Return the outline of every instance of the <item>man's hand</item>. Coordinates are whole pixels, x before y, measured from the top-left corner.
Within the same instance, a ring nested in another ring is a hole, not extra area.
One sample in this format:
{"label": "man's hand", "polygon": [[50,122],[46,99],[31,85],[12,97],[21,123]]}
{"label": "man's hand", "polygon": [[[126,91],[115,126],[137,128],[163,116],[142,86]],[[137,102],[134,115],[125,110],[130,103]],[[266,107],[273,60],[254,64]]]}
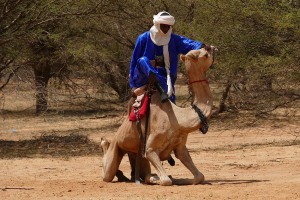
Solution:
{"label": "man's hand", "polygon": [[137,97],[134,91],[136,90],[136,88],[132,88],[130,92],[130,96],[134,98],[136,98]]}

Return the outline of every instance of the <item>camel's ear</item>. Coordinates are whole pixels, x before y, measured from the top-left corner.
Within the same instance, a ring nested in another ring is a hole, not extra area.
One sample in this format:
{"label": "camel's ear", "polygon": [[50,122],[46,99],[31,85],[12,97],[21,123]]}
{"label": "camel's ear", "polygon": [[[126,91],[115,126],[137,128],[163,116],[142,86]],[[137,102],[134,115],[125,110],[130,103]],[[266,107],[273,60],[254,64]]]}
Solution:
{"label": "camel's ear", "polygon": [[180,55],[180,59],[183,61],[185,61],[186,57],[185,55]]}

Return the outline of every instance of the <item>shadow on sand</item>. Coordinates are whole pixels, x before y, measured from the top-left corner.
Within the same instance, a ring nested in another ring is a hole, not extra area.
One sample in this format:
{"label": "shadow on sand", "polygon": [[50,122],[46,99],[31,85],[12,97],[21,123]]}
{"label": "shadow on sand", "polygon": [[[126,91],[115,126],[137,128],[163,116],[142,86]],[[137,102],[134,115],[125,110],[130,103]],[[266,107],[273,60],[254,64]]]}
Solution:
{"label": "shadow on sand", "polygon": [[[217,179],[215,180],[207,180],[200,184],[201,185],[219,185],[236,184],[246,184],[253,183],[266,182],[270,180],[256,180],[252,179],[248,180],[233,180]],[[193,179],[176,179],[172,178],[173,185],[192,185],[193,183]]]}

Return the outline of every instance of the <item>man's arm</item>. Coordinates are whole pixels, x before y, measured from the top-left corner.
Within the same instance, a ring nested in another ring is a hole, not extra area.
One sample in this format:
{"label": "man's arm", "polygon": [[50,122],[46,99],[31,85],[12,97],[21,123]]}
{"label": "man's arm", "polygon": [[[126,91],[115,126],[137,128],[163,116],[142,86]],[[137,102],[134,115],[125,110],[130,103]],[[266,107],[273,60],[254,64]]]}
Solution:
{"label": "man's arm", "polygon": [[199,49],[205,46],[205,44],[199,41],[197,41],[187,38],[186,37],[174,34],[175,41],[178,53],[185,54],[187,54],[190,50],[194,50]]}
{"label": "man's arm", "polygon": [[135,48],[134,48],[130,64],[130,75],[129,73],[130,79],[130,88],[136,87],[135,86],[133,80],[134,72],[135,66],[136,68],[137,61],[142,55],[141,56],[143,47],[142,43],[142,39],[141,36],[139,36],[136,41]]}

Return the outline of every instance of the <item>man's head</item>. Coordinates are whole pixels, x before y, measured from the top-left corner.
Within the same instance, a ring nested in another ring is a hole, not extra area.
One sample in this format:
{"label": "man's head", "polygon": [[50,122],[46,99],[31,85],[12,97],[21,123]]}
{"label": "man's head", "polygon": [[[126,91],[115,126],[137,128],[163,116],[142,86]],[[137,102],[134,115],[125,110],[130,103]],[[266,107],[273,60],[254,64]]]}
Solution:
{"label": "man's head", "polygon": [[165,34],[170,30],[171,26],[172,25],[164,24],[160,24],[160,30]]}
{"label": "man's head", "polygon": [[163,12],[160,12],[156,15],[153,16],[153,21],[154,25],[150,28],[150,36],[153,43],[159,46],[162,46],[168,44],[171,38],[172,30],[172,25],[174,25],[175,21],[174,17],[169,14],[169,13],[165,11],[161,11]]}
{"label": "man's head", "polygon": [[153,16],[153,21],[154,25],[159,26],[160,30],[165,34],[170,30],[171,26],[173,26],[175,22],[175,20],[173,16],[172,16],[167,12],[165,11],[161,11],[163,12],[160,12],[156,15]]}

